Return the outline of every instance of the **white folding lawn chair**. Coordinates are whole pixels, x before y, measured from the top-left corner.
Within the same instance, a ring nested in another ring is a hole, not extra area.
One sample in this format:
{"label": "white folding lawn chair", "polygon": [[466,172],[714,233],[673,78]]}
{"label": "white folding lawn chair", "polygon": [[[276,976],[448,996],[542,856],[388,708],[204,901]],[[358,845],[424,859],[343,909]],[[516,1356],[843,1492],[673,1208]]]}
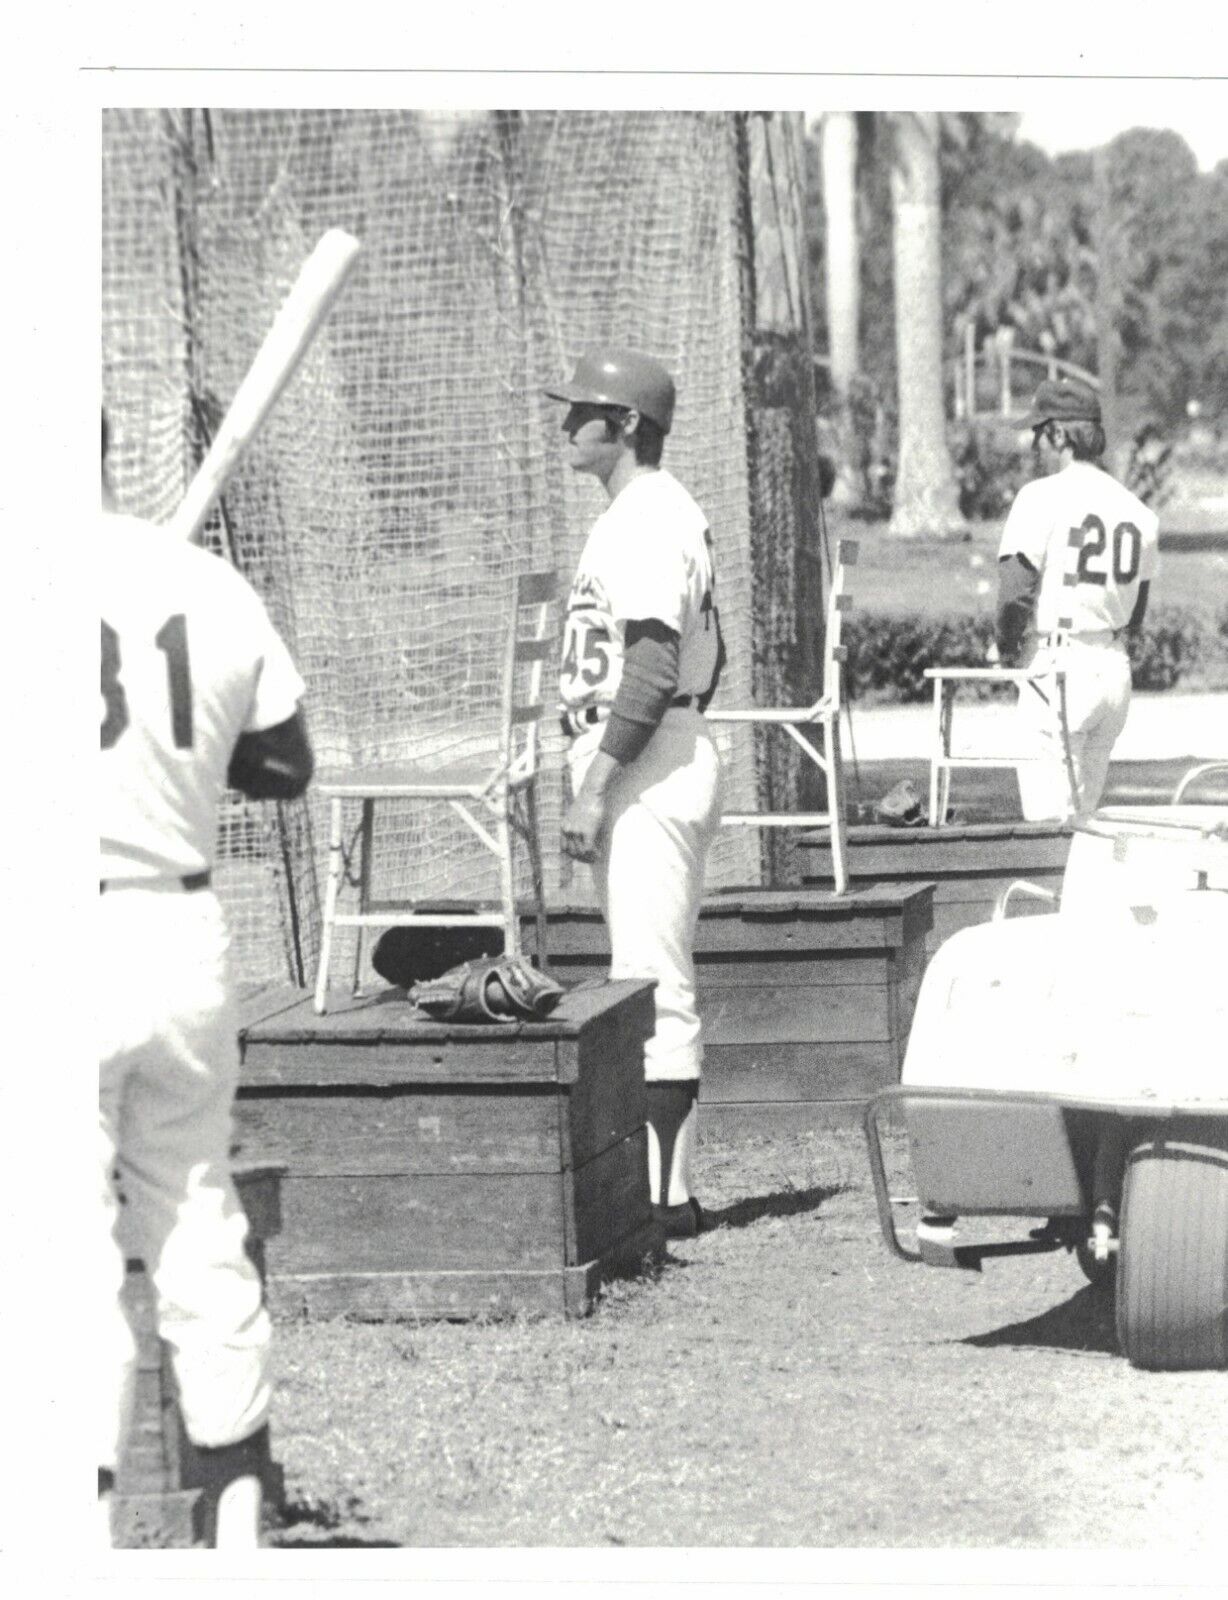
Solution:
{"label": "white folding lawn chair", "polygon": [[[390,926],[501,927],[505,953],[518,954],[521,942],[512,850],[518,836],[527,848],[534,889],[539,961],[545,955],[545,914],[541,850],[537,829],[536,796],[543,667],[555,645],[546,623],[558,588],[555,572],[534,572],[516,578],[504,653],[501,715],[497,755],[435,769],[411,763],[384,764],[322,775],[318,788],[330,801],[330,845],[315,1001],[316,1013],[326,1012],[333,929],[343,926],[357,929],[353,989],[360,991],[364,929]],[[447,804],[499,862],[499,898],[497,906],[476,905],[472,911],[415,910],[414,906],[375,900],[371,882],[375,803]],[[351,866],[343,835],[343,808],[350,802],[362,806],[357,836],[359,907],[355,913],[338,913],[339,892]]]}

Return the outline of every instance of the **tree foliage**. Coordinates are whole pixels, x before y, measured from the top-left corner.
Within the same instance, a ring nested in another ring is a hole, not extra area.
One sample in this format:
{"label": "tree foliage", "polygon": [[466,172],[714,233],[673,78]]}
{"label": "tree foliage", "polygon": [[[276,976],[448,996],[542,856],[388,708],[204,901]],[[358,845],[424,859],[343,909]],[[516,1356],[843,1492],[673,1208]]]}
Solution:
{"label": "tree foliage", "polygon": [[980,130],[968,152],[947,162],[944,198],[944,258],[947,268],[944,301],[955,346],[962,345],[965,326],[971,322],[978,344],[1003,326],[1014,330],[1019,347],[1045,352],[1088,368],[1095,368],[1097,274],[1091,158],[1065,157],[1053,162],[1034,145],[1013,143],[990,130]]}
{"label": "tree foliage", "polygon": [[[947,114],[942,118],[943,306],[945,353],[956,356],[970,323],[979,342],[1004,326],[1014,330],[1016,347],[1046,352],[1096,371],[1097,321],[1104,272],[1119,345],[1118,383],[1133,427],[1150,421],[1171,432],[1184,423],[1191,400],[1209,422],[1228,423],[1228,162],[1203,175],[1185,141],[1173,131],[1135,128],[1118,136],[1108,148],[1110,211],[1109,262],[1102,262],[1092,152],[1075,152],[1052,159],[1036,146],[1015,140],[1012,119],[986,114]],[[895,352],[890,186],[890,132],[881,114],[859,115],[859,224],[861,231],[861,368],[884,404],[889,431],[894,424]],[[824,327],[822,210],[816,160],[810,163],[813,202],[807,208],[816,326]]]}
{"label": "tree foliage", "polygon": [[1112,226],[1110,265],[1117,288],[1115,318],[1122,354],[1121,387],[1145,416],[1166,425],[1180,424],[1192,399],[1213,418],[1228,419],[1228,181],[1223,164],[1214,174],[1200,175],[1189,147],[1171,130],[1133,129],[1112,141],[1108,154]]}

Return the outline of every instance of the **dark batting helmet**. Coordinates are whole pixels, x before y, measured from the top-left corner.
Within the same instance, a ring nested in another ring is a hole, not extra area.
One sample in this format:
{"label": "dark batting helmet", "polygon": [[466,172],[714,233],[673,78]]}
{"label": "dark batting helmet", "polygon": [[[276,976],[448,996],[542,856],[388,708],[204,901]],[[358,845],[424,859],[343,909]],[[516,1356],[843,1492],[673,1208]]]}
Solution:
{"label": "dark batting helmet", "polygon": [[577,362],[572,380],[559,388],[546,391],[548,398],[573,404],[578,403],[634,409],[668,433],[672,424],[675,399],[674,381],[667,369],[652,357],[624,348],[603,347],[582,355]]}
{"label": "dark batting helmet", "polygon": [[1043,381],[1037,389],[1027,420],[1027,427],[1040,428],[1050,421],[1089,421],[1101,424],[1101,408],[1098,394],[1087,384],[1076,379],[1063,378]]}

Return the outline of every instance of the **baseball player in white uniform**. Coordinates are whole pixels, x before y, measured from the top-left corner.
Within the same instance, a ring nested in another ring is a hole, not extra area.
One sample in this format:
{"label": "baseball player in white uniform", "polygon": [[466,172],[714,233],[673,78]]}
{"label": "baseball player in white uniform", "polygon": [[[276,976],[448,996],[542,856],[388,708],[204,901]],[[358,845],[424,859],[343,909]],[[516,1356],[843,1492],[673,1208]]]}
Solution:
{"label": "baseball player in white uniform", "polygon": [[216,1548],[255,1548],[262,1506],[257,1466],[267,1448],[269,1322],[257,1273],[244,1251],[247,1223],[229,1175],[231,1111],[238,1073],[237,1026],[226,979],[227,931],[210,882],[219,801],[228,782],[255,798],[289,798],[304,792],[313,761],[299,705],[305,687],[254,590],[227,562],[148,523],[116,512],[106,480],[107,425],[103,418],[103,512],[97,550],[97,581],[101,599],[100,1052],[98,1147],[101,1375],[97,1427],[101,1539],[110,1543],[110,1495],[131,1409],[136,1347],[120,1301],[126,1262],[115,1232],[120,1212],[113,1179],[118,1168],[130,1230],[152,1277],[160,1333],[172,1351],[185,1425],[204,1462],[205,1529]]}
{"label": "baseball player in white uniform", "polygon": [[669,1237],[692,1237],[702,1225],[702,1211],[690,1190],[702,1053],[692,954],[707,854],[721,819],[719,755],[702,713],[716,690],[724,657],[714,586],[712,542],[704,512],[660,462],[664,440],[673,422],[674,380],[659,362],[631,350],[606,348],[581,357],[570,384],[548,393],[569,406],[563,425],[571,468],[598,477],[611,501],[589,533],[568,600],[559,684],[573,796],[562,818],[562,847],[573,858],[590,863],[611,940],[611,978],[655,978],[656,1028],[645,1049],[650,1185],[655,1215]]}
{"label": "baseball player in white uniform", "polygon": [[1028,418],[1038,459],[1051,473],[1021,488],[1006,519],[999,551],[999,592],[996,633],[999,654],[1004,663],[1065,670],[1072,774],[1065,765],[1053,690],[1044,684],[1023,686],[1018,706],[1025,748],[1040,757],[1017,768],[1024,818],[1065,820],[1094,811],[1103,792],[1113,747],[1126,722],[1131,692],[1131,669],[1124,636],[1141,626],[1158,566],[1158,520],[1154,512],[1097,464],[1106,447],[1098,397],[1086,383],[1063,380],[1041,383]]}

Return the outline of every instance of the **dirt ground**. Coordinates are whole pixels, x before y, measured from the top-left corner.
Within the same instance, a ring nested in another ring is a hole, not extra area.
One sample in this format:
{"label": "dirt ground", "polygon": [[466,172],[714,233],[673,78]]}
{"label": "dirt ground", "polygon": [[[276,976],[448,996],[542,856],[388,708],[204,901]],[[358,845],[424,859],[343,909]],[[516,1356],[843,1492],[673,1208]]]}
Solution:
{"label": "dirt ground", "polygon": [[854,1132],[703,1142],[697,1180],[714,1228],[694,1241],[673,1244],[659,1273],[611,1285],[591,1318],[573,1322],[519,1319],[483,1324],[279,1324],[273,1452],[286,1468],[288,1513],[270,1542],[282,1547],[796,1547],[838,1549],[1061,1549],[1228,1554],[1224,1512],[1228,1485],[1228,1374],[1137,1372],[1116,1353],[1111,1300],[1087,1286],[1074,1259],[1064,1254],[990,1261],[982,1275],[909,1266],[891,1257],[880,1240],[862,1137]]}

